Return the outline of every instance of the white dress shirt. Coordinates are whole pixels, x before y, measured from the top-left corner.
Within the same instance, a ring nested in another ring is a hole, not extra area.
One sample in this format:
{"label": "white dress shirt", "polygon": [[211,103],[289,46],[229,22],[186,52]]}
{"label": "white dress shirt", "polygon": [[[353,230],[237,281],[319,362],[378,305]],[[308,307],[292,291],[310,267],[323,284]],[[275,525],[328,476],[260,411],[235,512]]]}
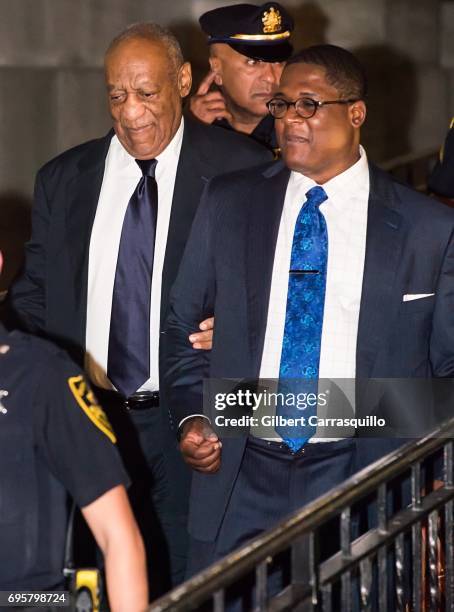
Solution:
{"label": "white dress shirt", "polygon": [[[366,244],[367,216],[369,193],[369,171],[365,150],[360,146],[360,158],[353,166],[322,185],[328,197],[319,207],[326,220],[328,236],[328,251],[327,276],[321,346],[319,378],[354,380],[356,369],[356,346]],[[260,379],[278,379],[285,323],[289,271],[294,230],[299,212],[306,199],[305,193],[316,185],[314,181],[297,172],[291,172],[284,203],[279,229],[274,260],[264,345],[260,373]],[[348,399],[354,408],[354,384],[347,386]]]}
{"label": "white dress shirt", "polygon": [[[91,235],[89,251],[86,339],[86,366],[93,382],[105,388],[113,388],[107,377],[107,363],[112,299],[116,267],[123,221],[130,198],[142,176],[140,169],[134,158],[122,146],[115,134],[111,141],[106,159],[103,180]],[[172,140],[163,152],[157,156],[156,179],[158,190],[158,211],[151,291],[150,326],[150,377],[140,389],[154,391],[159,389],[158,359],[162,273],[168,233],[175,180],[183,136],[184,124],[183,118],[179,127]]]}

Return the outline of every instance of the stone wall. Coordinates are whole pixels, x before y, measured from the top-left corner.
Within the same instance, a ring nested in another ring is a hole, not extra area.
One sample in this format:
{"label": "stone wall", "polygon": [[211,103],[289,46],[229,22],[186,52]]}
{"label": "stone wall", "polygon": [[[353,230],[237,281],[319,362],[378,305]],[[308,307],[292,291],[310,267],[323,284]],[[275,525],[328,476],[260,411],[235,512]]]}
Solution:
{"label": "stone wall", "polygon": [[[104,133],[109,127],[102,77],[103,52],[111,38],[128,23],[143,20],[154,20],[172,28],[181,41],[187,56],[193,63],[196,80],[206,71],[206,47],[196,19],[205,10],[227,4],[226,0],[48,0],[0,0],[0,248],[5,249],[9,264],[1,286],[8,282],[17,267],[23,241],[28,231],[28,214],[35,173],[41,164],[66,148]],[[283,0],[296,19],[295,47],[320,42],[339,44],[356,51],[363,60],[370,74],[369,120],[364,131],[364,140],[370,156],[378,162],[408,152],[436,148],[441,143],[454,107],[454,1],[448,0]]]}

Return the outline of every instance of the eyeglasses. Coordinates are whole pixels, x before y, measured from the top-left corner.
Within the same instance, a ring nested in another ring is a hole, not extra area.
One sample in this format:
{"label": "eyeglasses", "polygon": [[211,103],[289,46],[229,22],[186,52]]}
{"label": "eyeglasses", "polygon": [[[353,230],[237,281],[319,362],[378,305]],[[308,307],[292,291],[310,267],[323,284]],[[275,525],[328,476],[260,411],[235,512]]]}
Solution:
{"label": "eyeglasses", "polygon": [[308,97],[302,97],[293,102],[290,102],[281,98],[274,98],[267,102],[267,107],[271,115],[275,118],[279,119],[284,117],[288,111],[289,107],[292,106],[295,108],[295,112],[301,117],[307,119],[313,117],[319,108],[326,105],[335,104],[350,104],[358,101],[360,99],[343,99],[328,101],[318,101]]}

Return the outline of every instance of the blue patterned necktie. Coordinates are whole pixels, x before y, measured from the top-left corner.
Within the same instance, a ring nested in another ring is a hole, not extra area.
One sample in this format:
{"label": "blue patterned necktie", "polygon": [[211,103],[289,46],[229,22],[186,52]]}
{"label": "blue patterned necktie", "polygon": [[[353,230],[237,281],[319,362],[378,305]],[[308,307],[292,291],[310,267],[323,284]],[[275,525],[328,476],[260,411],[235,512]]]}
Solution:
{"label": "blue patterned necktie", "polygon": [[[306,193],[307,200],[301,209],[296,222],[293,239],[289,277],[285,324],[279,376],[279,392],[287,394],[286,397],[297,397],[301,394],[317,394],[321,340],[323,322],[328,248],[328,237],[325,219],[318,206],[328,198],[322,186],[315,186]],[[315,432],[316,426],[309,426],[306,419],[306,426],[277,426],[276,431],[293,452],[297,452]],[[307,419],[316,413],[316,405],[301,410],[290,403],[278,403],[276,414],[286,419],[303,417]]]}
{"label": "blue patterned necktie", "polygon": [[158,206],[158,194],[155,173],[157,160],[136,160],[142,172],[142,176],[129,201],[123,223],[120,242],[114,284],[110,325],[107,374],[111,381],[122,395],[128,397],[136,391],[148,380],[150,373],[150,310],[151,288]]}

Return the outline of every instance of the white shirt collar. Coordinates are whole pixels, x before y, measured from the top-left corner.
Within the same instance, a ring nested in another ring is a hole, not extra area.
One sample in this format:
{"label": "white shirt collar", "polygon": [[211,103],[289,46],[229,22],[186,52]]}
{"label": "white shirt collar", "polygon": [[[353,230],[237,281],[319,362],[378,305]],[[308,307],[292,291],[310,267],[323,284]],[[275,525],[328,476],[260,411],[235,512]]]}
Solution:
{"label": "white shirt collar", "polygon": [[[179,156],[183,137],[184,127],[184,119],[182,116],[180,124],[175,134],[167,147],[155,158],[159,161],[156,170],[156,179],[159,180],[168,165],[178,163]],[[119,171],[123,175],[128,176],[141,177],[141,172],[133,156],[129,154],[120,142],[116,134],[113,135],[110,148],[116,159],[116,165]]]}
{"label": "white shirt collar", "polygon": [[156,158],[158,162],[156,169],[156,178],[158,181],[169,165],[177,165],[180,153],[184,129],[184,119],[182,116],[180,124],[175,134],[170,142],[167,146]]}
{"label": "white shirt collar", "polygon": [[329,200],[335,201],[339,199],[339,196],[347,198],[351,197],[353,190],[357,190],[368,182],[369,172],[367,157],[364,148],[360,145],[359,153],[360,157],[357,162],[343,172],[329,180],[322,186],[328,196]]}
{"label": "white shirt collar", "polygon": [[[367,156],[364,148],[360,145],[359,149],[360,157],[357,162],[341,173],[328,181],[322,185],[330,200],[338,198],[340,192],[347,196],[351,194],[352,188],[364,183],[368,180],[369,173],[368,166]],[[305,193],[318,183],[301,173],[292,171],[289,180],[289,187],[296,187]]]}

